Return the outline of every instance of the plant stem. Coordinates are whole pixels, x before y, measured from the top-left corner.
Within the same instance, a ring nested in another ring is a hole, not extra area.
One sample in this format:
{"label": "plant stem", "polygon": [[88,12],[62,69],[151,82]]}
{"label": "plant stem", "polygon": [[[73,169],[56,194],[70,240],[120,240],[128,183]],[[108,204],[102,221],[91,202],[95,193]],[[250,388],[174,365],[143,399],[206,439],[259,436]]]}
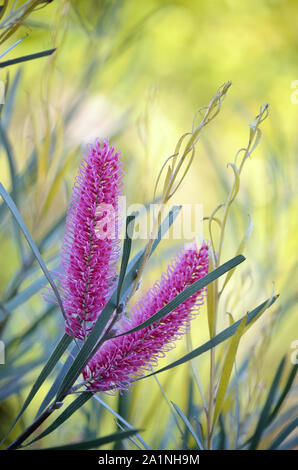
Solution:
{"label": "plant stem", "polygon": [[214,390],[214,374],[215,356],[215,352],[213,347],[210,351],[210,378],[209,399],[209,403],[207,415],[207,449],[209,450],[211,449],[212,439],[212,422],[213,412]]}
{"label": "plant stem", "polygon": [[14,450],[20,448],[22,443],[48,418],[53,412],[54,410],[59,408],[62,405],[58,405],[56,401],[55,403],[51,405],[34,421],[4,450]]}

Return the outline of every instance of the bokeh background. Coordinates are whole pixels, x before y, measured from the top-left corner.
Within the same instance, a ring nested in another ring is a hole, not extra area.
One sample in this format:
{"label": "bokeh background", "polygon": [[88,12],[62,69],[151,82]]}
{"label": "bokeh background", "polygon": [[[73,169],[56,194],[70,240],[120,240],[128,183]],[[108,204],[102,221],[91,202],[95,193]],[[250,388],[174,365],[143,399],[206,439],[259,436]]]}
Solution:
{"label": "bokeh background", "polygon": [[[250,404],[252,413],[260,407],[282,356],[287,353],[287,371],[291,366],[292,343],[297,339],[297,175],[297,137],[298,95],[294,93],[297,75],[297,22],[298,6],[296,0],[251,0],[247,2],[235,0],[119,1],[54,1],[32,13],[6,44],[6,48],[18,39],[24,40],[9,53],[9,59],[56,46],[57,50],[52,56],[25,63],[1,70],[0,79],[9,83],[9,92],[2,113],[1,126],[6,129],[0,148],[0,178],[7,190],[12,190],[11,162],[7,156],[7,144],[13,161],[17,187],[16,202],[35,242],[42,243],[41,251],[50,269],[57,265],[63,230],[63,218],[69,199],[74,176],[86,144],[96,137],[108,138],[121,148],[125,172],[125,192],[129,204],[152,202],[154,185],[162,163],[172,153],[180,136],[191,129],[193,117],[200,106],[207,105],[221,83],[231,80],[232,84],[219,114],[202,133],[191,169],[172,203],[201,203],[206,217],[220,203],[226,200],[234,177],[227,164],[233,161],[237,150],[247,144],[250,124],[263,104],[270,103],[269,116],[262,126],[262,139],[243,171],[240,191],[229,221],[224,248],[223,261],[233,257],[252,217],[253,229],[245,248],[246,261],[238,270],[220,306],[219,328],[228,325],[228,311],[237,319],[270,296],[274,284],[280,298],[242,342],[238,358],[249,357],[250,365],[241,385],[244,395],[249,383],[253,391]],[[52,347],[64,330],[61,314],[44,303],[39,290],[46,283],[37,265],[23,266],[30,252],[24,240],[17,240],[9,211],[0,205],[0,289],[2,314],[9,313],[2,325],[2,335],[5,345],[15,340],[7,351],[7,367],[2,377],[11,380],[12,393],[0,395],[1,433],[5,431]],[[137,383],[131,392],[116,397],[101,396],[105,402],[136,427],[144,429],[143,436],[152,447],[175,448],[176,433],[172,425],[171,400],[186,413],[191,393],[199,417],[201,400],[193,380],[191,366],[187,364],[158,376],[160,384],[153,377]],[[44,441],[48,446],[116,430],[115,416],[95,401]],[[160,274],[183,241],[163,242],[147,268],[139,294],[145,291]],[[209,338],[205,308],[193,323],[191,341],[196,347]],[[200,377],[205,394],[208,389],[209,356],[203,356],[192,364]],[[184,340],[159,363],[163,366],[185,353],[190,345]],[[39,406],[42,394],[38,394],[17,430],[29,423]],[[228,397],[226,408],[233,423],[233,390]],[[289,418],[296,412],[294,392],[288,400]],[[136,242],[134,249],[141,248],[141,242]],[[203,235],[208,238],[207,225]]]}

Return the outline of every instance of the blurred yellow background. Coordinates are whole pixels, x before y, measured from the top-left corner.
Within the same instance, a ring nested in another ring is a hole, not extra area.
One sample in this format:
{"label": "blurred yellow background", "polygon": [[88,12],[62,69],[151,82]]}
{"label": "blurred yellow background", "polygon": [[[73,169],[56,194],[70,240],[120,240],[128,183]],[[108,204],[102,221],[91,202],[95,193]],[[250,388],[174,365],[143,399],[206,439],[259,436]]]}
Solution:
{"label": "blurred yellow background", "polygon": [[[25,38],[6,57],[13,58],[57,46],[57,52],[52,56],[9,68],[10,84],[20,69],[22,73],[8,130],[18,174],[25,171],[33,151],[37,148],[38,162],[37,176],[31,181],[28,173],[18,205],[35,241],[39,241],[66,209],[75,173],[86,143],[97,137],[111,139],[122,152],[125,175],[125,192],[129,203],[147,203],[152,200],[155,181],[165,159],[173,153],[179,136],[191,130],[194,115],[200,106],[206,106],[220,85],[231,79],[232,84],[218,116],[203,131],[191,169],[175,196],[172,204],[203,203],[204,216],[208,216],[217,205],[226,200],[233,181],[233,173],[227,164],[234,161],[235,153],[247,144],[250,124],[263,104],[269,103],[269,117],[262,125],[262,140],[243,170],[240,191],[228,225],[222,261],[233,257],[252,217],[253,229],[244,252],[247,259],[239,268],[220,306],[219,327],[228,326],[228,311],[237,319],[271,295],[273,281],[280,298],[241,344],[240,355],[255,357],[252,367],[258,371],[258,394],[262,392],[271,381],[282,354],[292,354],[291,343],[298,338],[296,301],[298,293],[297,286],[297,148],[298,96],[295,92],[297,73],[297,23],[298,5],[296,0],[240,0],[112,1],[55,1],[33,13],[19,30],[6,44],[6,48],[20,38]],[[143,436],[154,447],[167,425],[168,408],[154,377],[138,383],[128,395],[127,419],[137,427],[145,429]],[[1,231],[0,270],[0,290],[3,297],[11,278],[21,265],[9,228]],[[191,367],[187,364],[158,377],[168,398],[185,410],[188,392],[186,385]],[[7,336],[21,332],[46,307],[38,293],[14,312],[6,329]],[[140,291],[144,292],[166,267],[178,246],[164,241],[147,269]],[[206,312],[204,307],[192,327],[192,344],[198,346],[208,339]],[[73,419],[74,425],[48,437],[47,444],[52,445],[59,440],[66,442],[81,433],[81,416]],[[45,337],[57,337],[57,324],[62,332],[62,317],[57,315],[36,339],[36,351],[40,350]],[[0,148],[0,180],[8,190],[11,186],[10,172],[4,149]],[[209,356],[204,355],[193,365],[199,371],[204,391],[208,389]],[[185,339],[159,363],[166,364],[186,353],[187,345]],[[62,234],[45,253],[46,260],[59,249]],[[108,413],[105,418],[105,432],[115,428],[114,420]],[[23,289],[42,274],[37,270],[22,284]],[[117,397],[103,397],[112,407],[117,408]],[[49,136],[54,129],[58,135],[52,149]],[[0,79],[6,82],[8,69],[2,69]],[[10,220],[6,211],[1,222],[6,227]],[[208,239],[207,224],[203,234]],[[35,399],[36,410],[41,399]]]}

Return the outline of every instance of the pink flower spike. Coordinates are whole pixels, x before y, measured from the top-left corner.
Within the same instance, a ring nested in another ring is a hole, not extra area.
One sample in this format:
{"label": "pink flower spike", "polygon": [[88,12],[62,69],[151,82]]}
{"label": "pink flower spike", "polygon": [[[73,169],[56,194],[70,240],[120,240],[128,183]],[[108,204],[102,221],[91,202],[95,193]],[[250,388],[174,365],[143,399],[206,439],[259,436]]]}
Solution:
{"label": "pink flower spike", "polygon": [[[83,340],[89,333],[109,298],[116,281],[117,266],[120,250],[119,230],[117,214],[119,197],[122,189],[122,166],[115,148],[105,140],[102,144],[97,140],[94,144],[88,146],[87,153],[82,160],[79,169],[73,188],[72,199],[68,208],[65,233],[62,246],[61,263],[61,272],[57,273],[57,277],[60,282],[60,291],[67,319],[65,332]],[[49,296],[45,296],[46,300],[54,302]]]}
{"label": "pink flower spike", "polygon": [[[151,370],[151,365],[156,365],[158,358],[173,347],[173,342],[180,338],[188,328],[191,319],[198,314],[200,305],[204,303],[205,288],[194,294],[174,310],[165,316],[162,320],[134,333],[108,340],[102,346],[88,364],[83,373],[84,380],[89,382],[88,387],[92,390],[105,391],[117,388],[122,390],[127,389],[133,380]],[[129,330],[148,319],[188,286],[208,273],[209,260],[207,243],[203,242],[199,252],[195,243],[186,245],[161,278],[130,311],[130,318],[123,318],[118,334]]]}

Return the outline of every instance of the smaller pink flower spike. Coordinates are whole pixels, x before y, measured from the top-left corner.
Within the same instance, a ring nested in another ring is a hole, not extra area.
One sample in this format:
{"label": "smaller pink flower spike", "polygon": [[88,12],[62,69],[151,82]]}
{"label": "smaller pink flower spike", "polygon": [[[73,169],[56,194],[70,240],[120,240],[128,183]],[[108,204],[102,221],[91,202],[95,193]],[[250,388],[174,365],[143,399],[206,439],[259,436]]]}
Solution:
{"label": "smaller pink flower spike", "polygon": [[[194,294],[174,310],[168,314],[159,322],[133,333],[106,341],[90,361],[83,372],[84,381],[89,381],[88,388],[92,390],[105,391],[117,388],[124,390],[138,377],[144,375],[146,371],[150,371],[152,365],[156,365],[158,358],[173,347],[173,342],[180,338],[188,328],[191,319],[198,314],[200,305],[204,303],[205,288]],[[118,334],[122,333],[131,329],[148,319],[188,286],[208,273],[209,260],[207,243],[203,242],[199,252],[195,243],[187,244],[159,280],[140,300],[130,311],[130,318],[123,318]]]}
{"label": "smaller pink flower spike", "polygon": [[[117,270],[117,263],[120,251],[119,231],[117,214],[119,197],[122,189],[122,165],[119,158],[119,153],[106,141],[100,143],[97,139],[94,144],[88,146],[87,153],[82,160],[79,169],[73,188],[72,199],[68,208],[65,233],[61,253],[61,271],[56,273],[60,286],[60,291],[67,320],[65,328],[67,333],[83,340],[89,333],[109,298],[112,290],[115,286]],[[55,303],[51,296],[45,295],[46,300]],[[102,220],[102,225],[99,232],[98,228]]]}

